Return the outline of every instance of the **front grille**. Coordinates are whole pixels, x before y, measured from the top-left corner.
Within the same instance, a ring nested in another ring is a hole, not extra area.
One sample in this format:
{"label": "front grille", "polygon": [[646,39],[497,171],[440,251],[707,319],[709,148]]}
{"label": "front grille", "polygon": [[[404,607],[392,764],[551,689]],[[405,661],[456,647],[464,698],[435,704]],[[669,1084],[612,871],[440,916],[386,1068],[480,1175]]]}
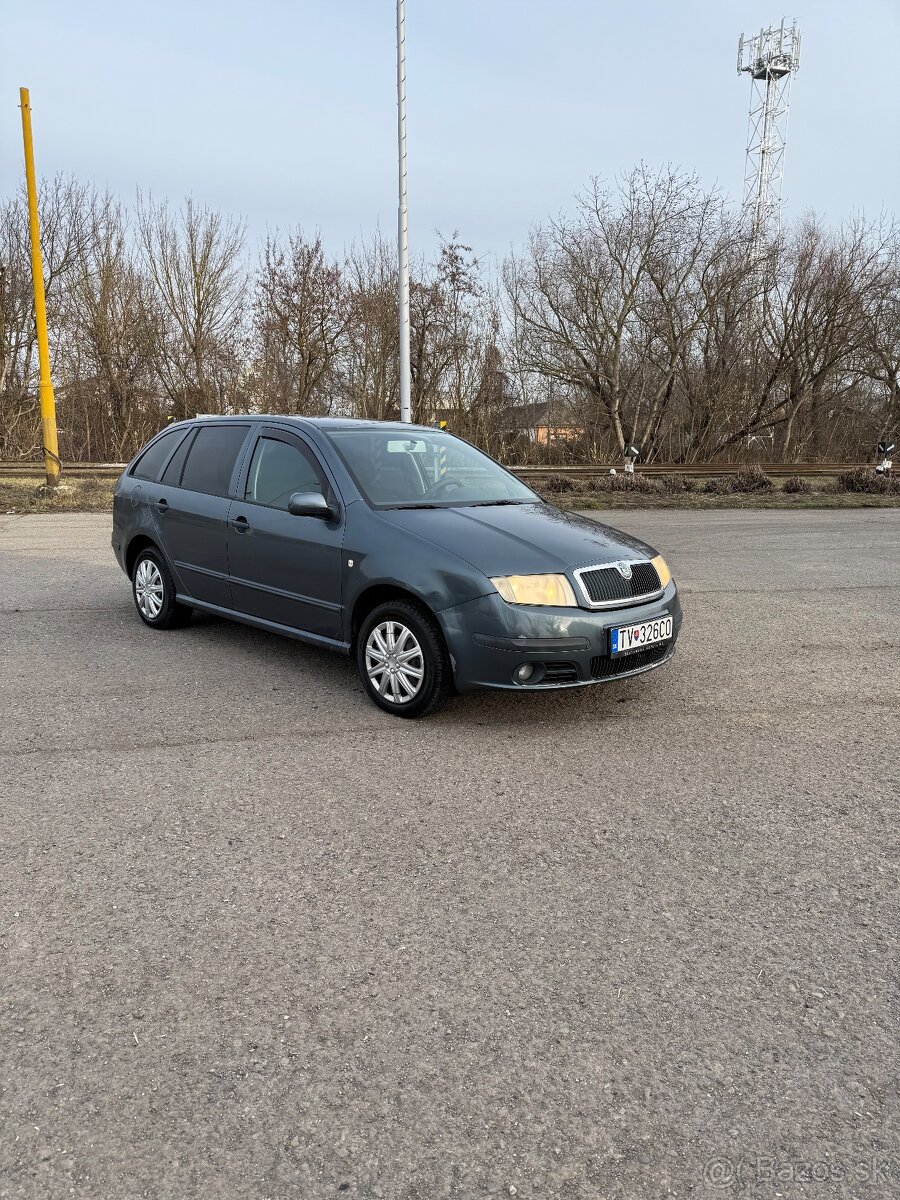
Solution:
{"label": "front grille", "polygon": [[671,643],[667,642],[662,644],[621,656],[612,657],[600,656],[591,659],[591,676],[596,679],[612,677],[641,669],[658,663],[664,658],[671,648]]}
{"label": "front grille", "polygon": [[660,581],[655,567],[649,562],[630,562],[631,577],[626,580],[614,564],[608,566],[587,568],[576,572],[576,576],[591,605],[604,607],[637,602],[654,597],[660,590]]}

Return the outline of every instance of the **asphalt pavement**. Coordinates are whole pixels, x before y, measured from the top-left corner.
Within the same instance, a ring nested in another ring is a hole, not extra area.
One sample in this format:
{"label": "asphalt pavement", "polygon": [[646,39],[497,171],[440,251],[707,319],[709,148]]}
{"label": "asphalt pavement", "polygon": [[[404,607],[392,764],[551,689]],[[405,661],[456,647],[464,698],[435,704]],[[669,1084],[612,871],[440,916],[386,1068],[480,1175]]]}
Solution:
{"label": "asphalt pavement", "polygon": [[311,1200],[332,1196],[427,1200],[490,1197],[888,1197],[900,1195],[899,788],[900,511],[817,512],[623,512],[610,519],[664,551],[681,586],[686,622],[672,666],[637,679],[549,695],[467,695],[425,723],[394,720],[367,702],[348,660],[205,616],[171,634],[144,628],[110,550],[107,516],[0,517],[0,1198]]}

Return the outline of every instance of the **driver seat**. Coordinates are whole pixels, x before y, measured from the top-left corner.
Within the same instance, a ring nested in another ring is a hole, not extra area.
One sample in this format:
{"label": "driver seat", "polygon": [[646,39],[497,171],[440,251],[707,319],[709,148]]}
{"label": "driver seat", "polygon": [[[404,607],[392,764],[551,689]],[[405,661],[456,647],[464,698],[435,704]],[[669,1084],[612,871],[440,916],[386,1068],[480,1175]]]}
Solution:
{"label": "driver seat", "polygon": [[404,453],[390,453],[385,448],[381,448],[376,461],[376,468],[369,485],[373,500],[377,503],[389,504],[397,502],[414,501],[423,494],[421,478],[410,456]]}

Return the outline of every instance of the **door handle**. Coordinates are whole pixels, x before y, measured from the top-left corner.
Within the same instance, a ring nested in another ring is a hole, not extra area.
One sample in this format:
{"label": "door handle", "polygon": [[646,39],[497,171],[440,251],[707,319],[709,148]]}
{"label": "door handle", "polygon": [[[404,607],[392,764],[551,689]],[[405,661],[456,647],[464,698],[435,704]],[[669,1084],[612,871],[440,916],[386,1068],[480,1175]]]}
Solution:
{"label": "door handle", "polygon": [[160,498],[156,503],[157,510],[161,513],[165,513],[168,509],[168,503],[165,498]]}
{"label": "door handle", "polygon": [[248,532],[250,527],[246,516],[241,515],[236,518],[231,520],[231,524],[235,531],[241,533]]}

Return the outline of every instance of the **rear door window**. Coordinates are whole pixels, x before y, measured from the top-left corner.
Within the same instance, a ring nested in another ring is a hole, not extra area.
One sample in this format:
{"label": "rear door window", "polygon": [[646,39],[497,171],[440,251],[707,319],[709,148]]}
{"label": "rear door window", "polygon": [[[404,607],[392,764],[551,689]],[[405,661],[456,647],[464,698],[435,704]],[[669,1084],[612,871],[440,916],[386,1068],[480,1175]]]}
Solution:
{"label": "rear door window", "polygon": [[237,457],[245,440],[250,425],[227,425],[212,424],[199,427],[189,451],[182,475],[181,486],[193,491],[225,497],[229,496],[229,487]]}
{"label": "rear door window", "polygon": [[131,473],[134,477],[145,480],[156,481],[169,456],[178,444],[186,435],[187,431],[183,429],[167,431],[151,444],[141,455],[133,468]]}

